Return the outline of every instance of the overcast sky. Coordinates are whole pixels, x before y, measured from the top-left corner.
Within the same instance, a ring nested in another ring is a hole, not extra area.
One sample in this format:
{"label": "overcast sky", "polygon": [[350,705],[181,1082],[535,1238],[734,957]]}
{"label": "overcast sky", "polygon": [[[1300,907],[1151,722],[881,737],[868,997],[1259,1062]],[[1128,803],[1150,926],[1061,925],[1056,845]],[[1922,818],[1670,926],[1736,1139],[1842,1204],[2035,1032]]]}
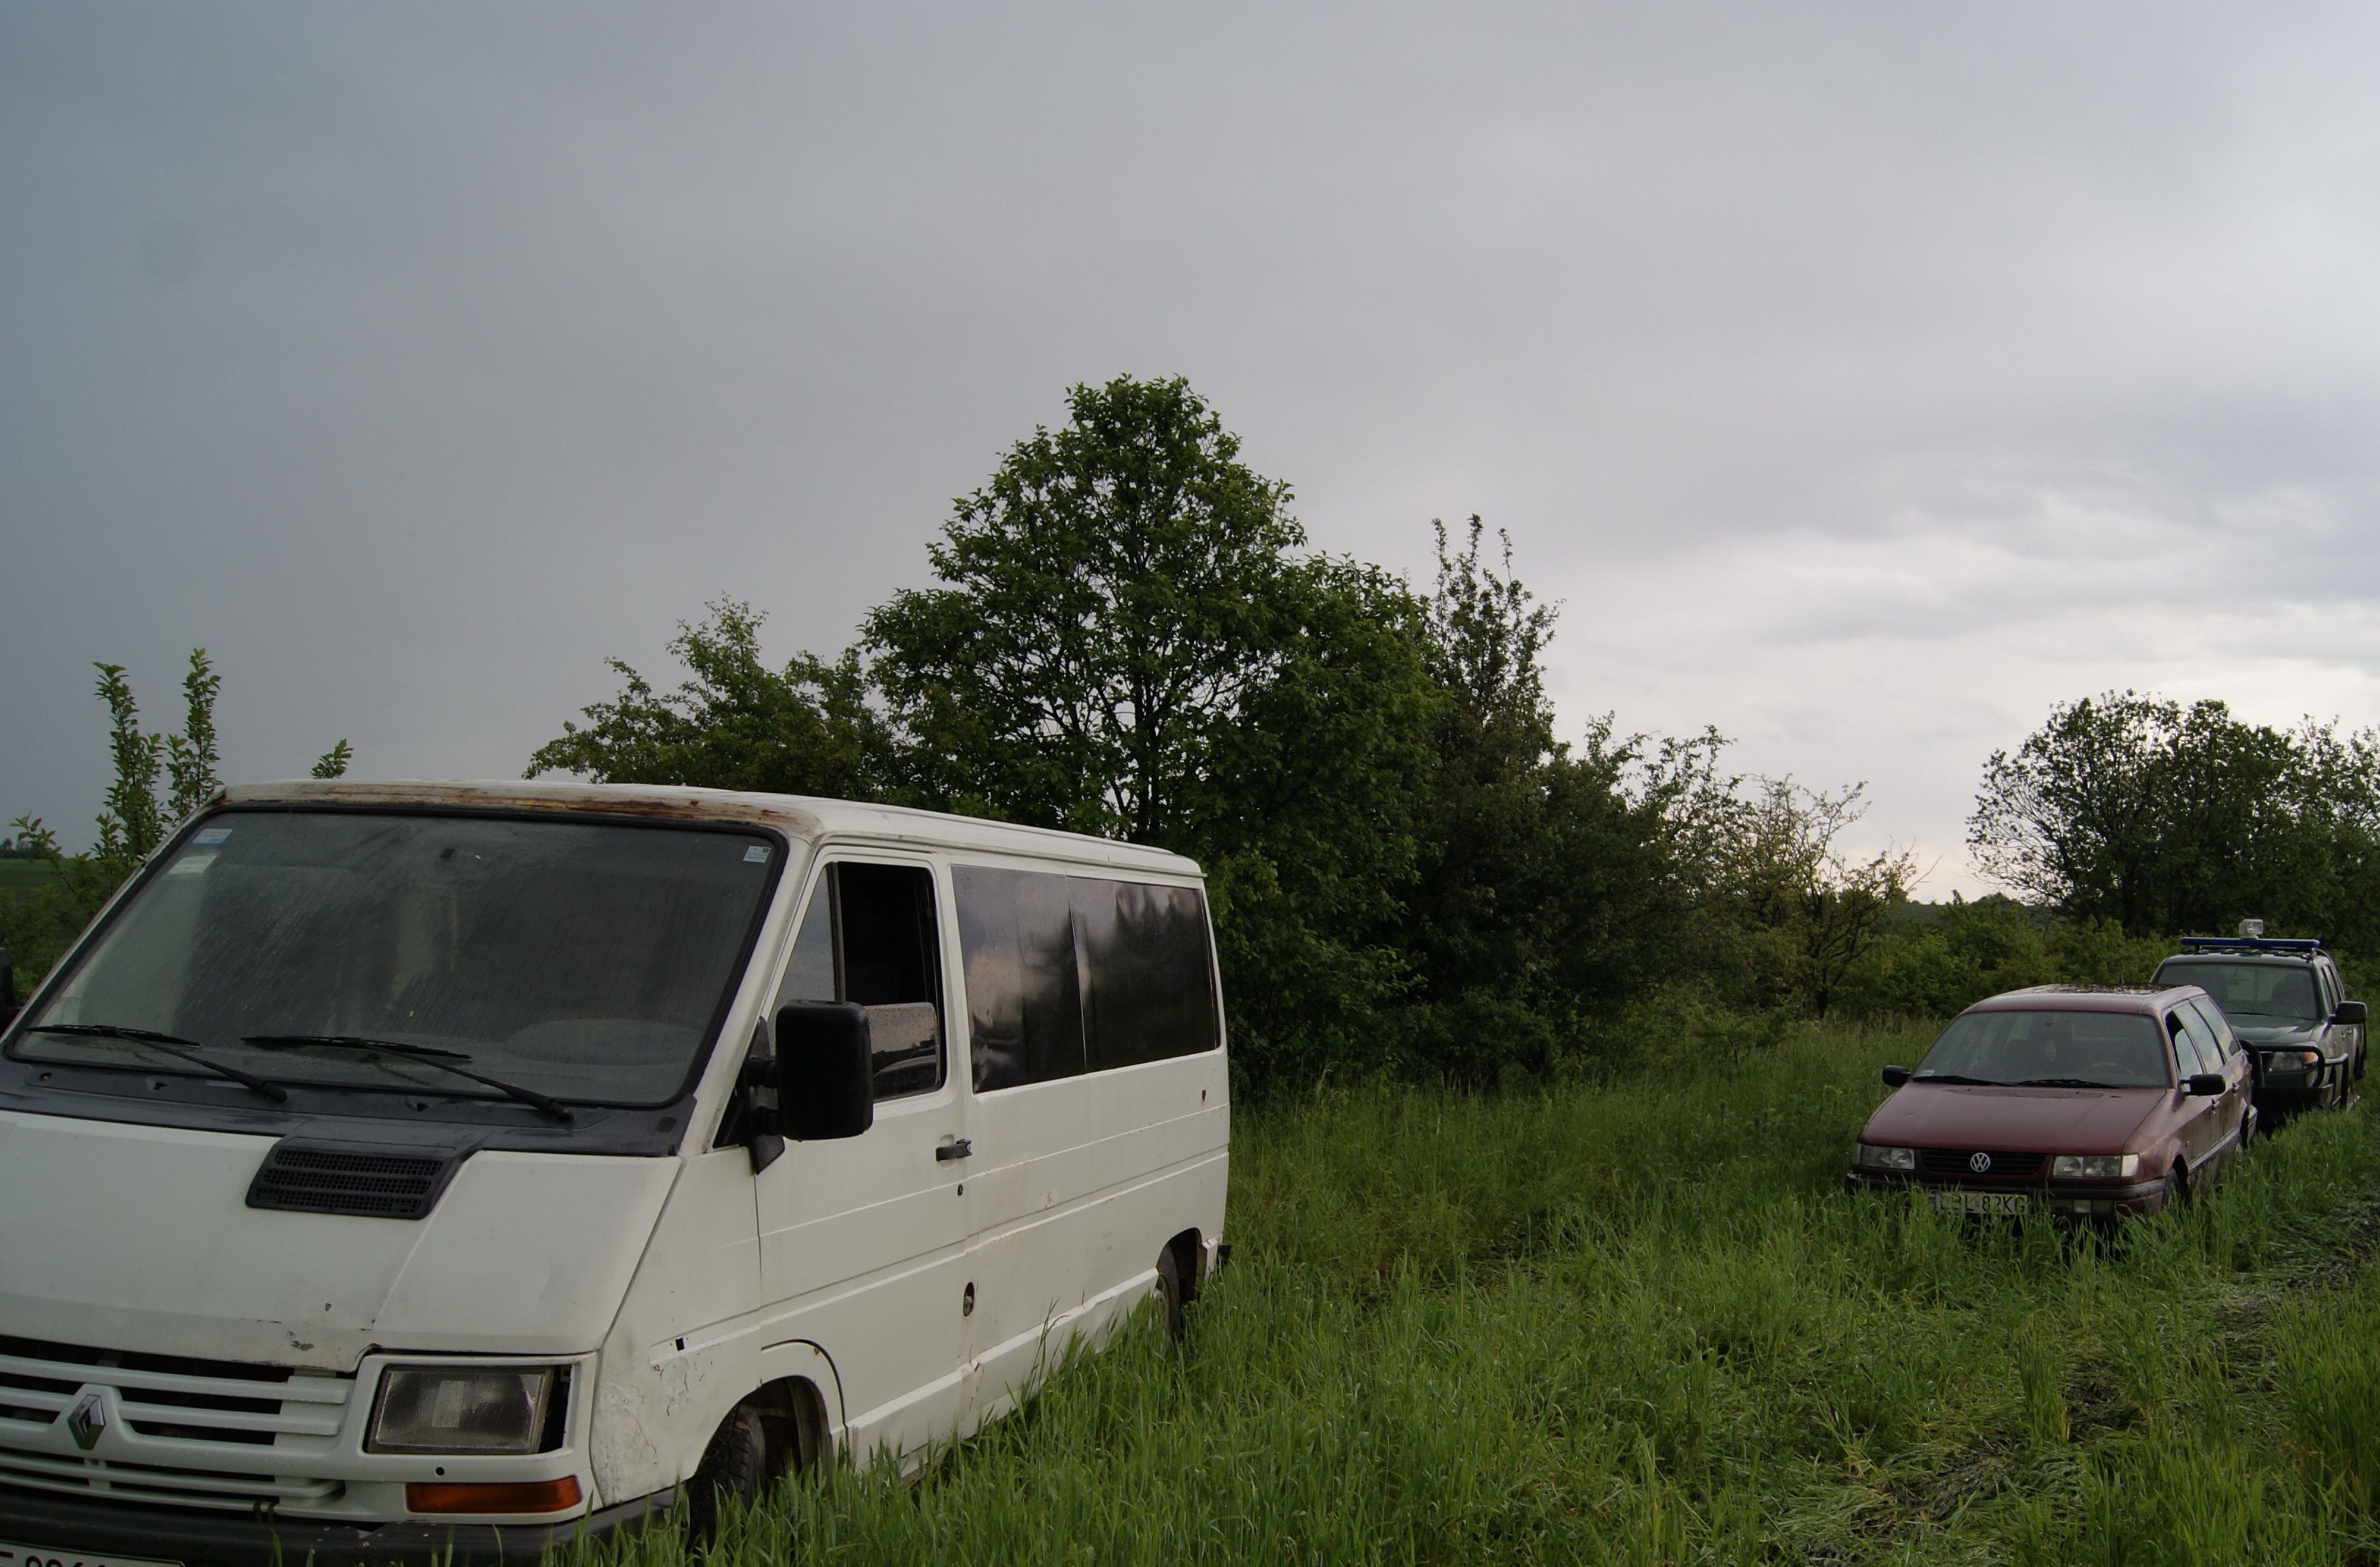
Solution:
{"label": "overcast sky", "polygon": [[1062,418],[1069,383],[1180,372],[1213,402],[1321,545],[1423,573],[1432,517],[1478,514],[1512,533],[1522,576],[1564,611],[1551,664],[1566,731],[1608,710],[1624,730],[1725,732],[1740,769],[1870,786],[1863,842],[1917,847],[1937,896],[1969,890],[1962,827],[1984,758],[2023,738],[2054,701],[2115,686],[2227,698],[2251,718],[2380,720],[2380,8],[2157,5],[1122,7],[133,6],[21,1],[0,9],[0,819],[33,811],[84,844],[109,771],[92,661],[128,663],[148,716],[170,728],[188,649],[214,656],[226,777],[288,777],[344,735],[363,776],[509,776],[584,703],[613,694],[605,654],[665,674],[664,640],[722,592],[765,610],[771,654],[841,649],[864,609],[927,576],[923,545],[1013,441]]}

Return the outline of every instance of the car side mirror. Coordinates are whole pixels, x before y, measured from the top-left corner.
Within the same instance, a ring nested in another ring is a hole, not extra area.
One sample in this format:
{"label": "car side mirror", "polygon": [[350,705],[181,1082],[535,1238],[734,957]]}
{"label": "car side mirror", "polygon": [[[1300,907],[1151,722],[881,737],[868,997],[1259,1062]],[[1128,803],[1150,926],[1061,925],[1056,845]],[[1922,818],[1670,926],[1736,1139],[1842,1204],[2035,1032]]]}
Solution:
{"label": "car side mirror", "polygon": [[1896,1088],[1908,1083],[1912,1075],[1910,1068],[1899,1065],[1886,1065],[1881,1072],[1882,1082],[1888,1087]]}
{"label": "car side mirror", "polygon": [[9,954],[6,949],[0,949],[0,1028],[4,1028],[12,1023],[19,1008]]}
{"label": "car side mirror", "polygon": [[773,1057],[777,1082],[779,1123],[783,1136],[795,1140],[826,1140],[857,1136],[871,1128],[873,1121],[873,1063],[868,1016],[863,1007],[850,1002],[795,1002],[781,1008],[776,1015]]}
{"label": "car side mirror", "polygon": [[2185,1079],[2184,1091],[2189,1097],[2219,1097],[2227,1091],[2228,1086],[2226,1077],[2219,1074],[2193,1074]]}
{"label": "car side mirror", "polygon": [[2367,1004],[2360,1001],[2346,1000],[2338,1003],[2330,1020],[2336,1025],[2360,1026],[2365,1024],[2367,1016]]}

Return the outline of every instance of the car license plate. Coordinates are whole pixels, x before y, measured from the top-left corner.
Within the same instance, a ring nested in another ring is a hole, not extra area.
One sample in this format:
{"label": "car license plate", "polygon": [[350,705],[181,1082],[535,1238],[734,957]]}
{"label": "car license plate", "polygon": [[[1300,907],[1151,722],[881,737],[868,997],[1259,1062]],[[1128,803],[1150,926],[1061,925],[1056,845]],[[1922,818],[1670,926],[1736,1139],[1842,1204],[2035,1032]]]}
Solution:
{"label": "car license plate", "polygon": [[68,1548],[18,1545],[0,1540],[0,1567],[182,1567],[179,1562],[131,1557],[112,1553],[82,1551]]}
{"label": "car license plate", "polygon": [[2030,1195],[2020,1192],[1995,1192],[1951,1189],[1929,1191],[1929,1202],[1934,1210],[1976,1214],[2015,1215],[2026,1211],[2030,1205]]}

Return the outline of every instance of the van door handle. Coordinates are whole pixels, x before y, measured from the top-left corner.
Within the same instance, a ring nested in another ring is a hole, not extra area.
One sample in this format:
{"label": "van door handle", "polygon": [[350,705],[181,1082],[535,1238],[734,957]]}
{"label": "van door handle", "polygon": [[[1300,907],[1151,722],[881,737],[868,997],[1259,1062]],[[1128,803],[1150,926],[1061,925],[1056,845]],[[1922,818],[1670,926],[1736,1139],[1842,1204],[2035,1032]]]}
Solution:
{"label": "van door handle", "polygon": [[971,1139],[958,1138],[938,1146],[935,1151],[936,1161],[946,1161],[964,1159],[971,1156]]}

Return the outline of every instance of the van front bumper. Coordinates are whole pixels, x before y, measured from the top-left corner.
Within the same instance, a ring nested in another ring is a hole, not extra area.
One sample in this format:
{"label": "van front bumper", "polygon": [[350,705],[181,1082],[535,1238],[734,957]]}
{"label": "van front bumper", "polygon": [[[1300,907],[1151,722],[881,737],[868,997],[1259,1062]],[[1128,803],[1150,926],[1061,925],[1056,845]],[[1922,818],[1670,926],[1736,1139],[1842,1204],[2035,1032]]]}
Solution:
{"label": "van front bumper", "polygon": [[0,1487],[0,1543],[41,1548],[68,1562],[117,1556],[178,1562],[187,1567],[293,1567],[311,1561],[315,1567],[379,1567],[384,1563],[535,1563],[545,1550],[581,1537],[597,1538],[663,1515],[676,1499],[674,1488],[558,1523],[509,1524],[457,1524],[420,1518],[371,1526],[274,1521],[202,1512],[131,1506]]}

